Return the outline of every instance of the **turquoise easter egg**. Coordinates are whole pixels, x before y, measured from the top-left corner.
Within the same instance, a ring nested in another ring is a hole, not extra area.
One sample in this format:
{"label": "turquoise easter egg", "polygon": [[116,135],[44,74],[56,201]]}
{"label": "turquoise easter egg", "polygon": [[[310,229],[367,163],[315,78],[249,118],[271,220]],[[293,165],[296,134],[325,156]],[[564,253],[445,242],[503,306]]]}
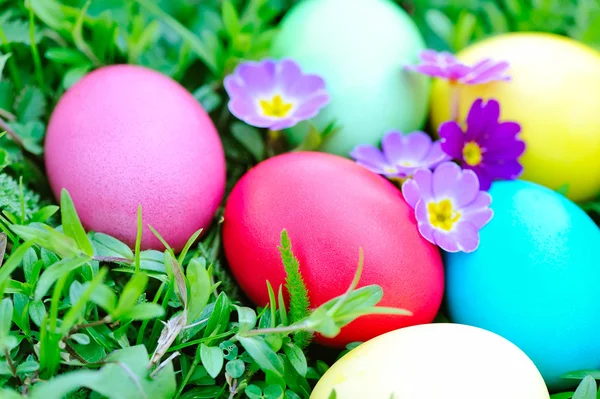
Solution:
{"label": "turquoise easter egg", "polygon": [[[311,121],[321,131],[334,120],[338,123],[339,131],[328,137],[319,150],[345,156],[358,144],[377,144],[386,132],[394,129],[406,132],[421,129],[426,121],[430,90],[430,78],[403,70],[404,66],[417,62],[419,53],[425,48],[425,43],[417,27],[404,10],[390,0],[307,0],[301,2],[291,9],[280,24],[280,30],[273,42],[271,55],[277,59],[291,58],[298,62],[304,71],[321,75],[325,81],[332,101]],[[288,131],[288,137],[292,144],[299,144],[309,131],[309,123],[301,123]]]}
{"label": "turquoise easter egg", "polygon": [[446,258],[447,276],[446,286],[448,311],[452,321],[486,329],[504,337],[520,347],[534,362],[550,388],[554,390],[573,386],[578,380],[560,379],[565,372],[600,368],[600,264],[598,260],[598,249],[600,245],[600,230],[586,213],[565,197],[545,187],[525,181],[503,181],[494,183],[490,189],[494,218],[480,232],[480,247],[473,253],[448,254]]}

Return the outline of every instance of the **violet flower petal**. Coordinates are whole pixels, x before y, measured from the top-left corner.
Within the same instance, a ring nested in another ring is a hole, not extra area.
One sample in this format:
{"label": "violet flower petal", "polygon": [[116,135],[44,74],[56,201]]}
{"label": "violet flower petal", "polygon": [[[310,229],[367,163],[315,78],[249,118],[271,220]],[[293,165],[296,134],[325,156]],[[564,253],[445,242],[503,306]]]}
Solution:
{"label": "violet flower petal", "polygon": [[455,191],[457,187],[461,173],[461,168],[453,162],[446,162],[439,165],[434,171],[432,180],[432,190],[434,198],[438,199],[449,198],[455,200]]}
{"label": "violet flower petal", "polygon": [[418,201],[420,200],[420,191],[418,183],[413,179],[409,179],[402,184],[401,191],[405,200],[411,208],[415,209]]}
{"label": "violet flower petal", "polygon": [[421,168],[415,171],[412,179],[416,182],[419,187],[420,194],[423,201],[428,202],[433,198],[432,181],[432,172],[428,169]]}
{"label": "violet flower petal", "polygon": [[451,157],[455,159],[462,160],[463,156],[462,154],[464,145],[464,134],[459,125],[453,121],[443,122],[439,129],[440,142],[442,150]]}
{"label": "violet flower petal", "polygon": [[444,250],[452,253],[461,251],[457,243],[449,233],[445,232],[435,229],[433,232],[435,241],[438,246]]}
{"label": "violet flower petal", "polygon": [[391,172],[387,169],[392,167],[385,158],[379,149],[370,145],[359,145],[354,148],[350,155],[351,157],[355,159],[358,164],[369,169],[375,173],[382,174],[387,174]]}
{"label": "violet flower petal", "polygon": [[454,183],[453,195],[455,204],[456,207],[461,208],[467,205],[474,200],[480,191],[479,186],[479,181],[477,176],[472,170],[464,170],[459,175],[458,179]]}
{"label": "violet flower petal", "polygon": [[469,223],[461,221],[457,223],[455,227],[448,235],[457,246],[459,250],[467,253],[475,251],[478,247],[480,242],[478,230],[475,226]]}

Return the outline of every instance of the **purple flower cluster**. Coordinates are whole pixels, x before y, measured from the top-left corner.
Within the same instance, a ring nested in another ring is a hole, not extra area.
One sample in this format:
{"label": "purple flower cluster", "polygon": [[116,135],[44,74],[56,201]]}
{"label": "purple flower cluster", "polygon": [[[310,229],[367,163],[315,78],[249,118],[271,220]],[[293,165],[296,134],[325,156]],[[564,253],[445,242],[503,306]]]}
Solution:
{"label": "purple flower cluster", "polygon": [[369,145],[358,145],[350,154],[358,164],[386,177],[403,181],[402,192],[407,202],[414,210],[420,233],[429,241],[449,252],[473,252],[479,245],[479,230],[488,223],[494,213],[490,210],[491,196],[487,193],[493,181],[518,179],[523,170],[518,158],[525,152],[525,143],[517,137],[521,129],[519,124],[512,122],[500,122],[500,105],[495,99],[484,103],[482,99],[477,99],[471,106],[464,130],[456,121],[448,121],[441,125],[439,130],[440,140],[434,142],[424,132],[413,132],[403,136],[400,132],[390,132],[383,137],[381,150]]}
{"label": "purple flower cluster", "polygon": [[[364,145],[357,146],[350,154],[358,163],[376,173],[402,182],[402,193],[408,204],[414,209],[419,231],[424,238],[448,252],[471,252],[477,250],[479,243],[479,232],[492,218],[493,212],[490,208],[492,199],[488,191],[493,181],[517,179],[524,171],[518,159],[525,152],[525,143],[517,137],[522,128],[515,122],[500,122],[500,105],[494,98],[486,102],[478,98],[471,106],[464,129],[456,120],[457,116],[442,124],[439,129],[440,140],[434,142],[424,132],[413,132],[403,136],[400,132],[390,132],[383,137],[381,151],[374,146]],[[472,65],[465,64],[449,53],[426,50],[420,54],[420,64],[405,67],[406,69],[429,76],[447,80],[453,87],[460,84],[475,85],[498,81],[509,81],[507,62],[485,59]],[[451,104],[452,111],[457,111],[457,104]]]}

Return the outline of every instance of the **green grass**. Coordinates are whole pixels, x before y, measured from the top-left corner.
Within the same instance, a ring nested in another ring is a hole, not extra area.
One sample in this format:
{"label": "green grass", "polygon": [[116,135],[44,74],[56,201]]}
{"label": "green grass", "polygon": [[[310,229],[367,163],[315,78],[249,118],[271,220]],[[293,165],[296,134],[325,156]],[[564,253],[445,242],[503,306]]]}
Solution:
{"label": "green grass", "polygon": [[[264,133],[235,121],[228,112],[222,80],[241,60],[264,58],[279,20],[296,0],[106,0],[102,1],[56,0],[0,1],[0,133],[0,239],[0,293],[0,397],[5,398],[93,398],[281,398],[308,398],[312,386],[339,353],[326,355],[307,346],[314,331],[323,333],[340,328],[348,318],[342,302],[333,302],[315,312],[307,311],[306,292],[293,253],[293,244],[282,234],[282,268],[285,263],[293,308],[288,316],[278,287],[273,287],[271,304],[265,309],[248,307],[228,271],[222,253],[218,222],[199,241],[190,246],[187,255],[176,258],[169,253],[128,247],[111,236],[84,232],[67,192],[55,206],[43,169],[43,139],[51,110],[64,91],[92,69],[115,63],[135,63],[155,69],[179,81],[203,104],[218,128],[226,150],[229,191],[245,171],[265,157],[267,142]],[[570,36],[600,50],[600,6],[596,0],[456,0],[397,1],[413,16],[431,48],[456,51],[479,39],[508,31],[525,30],[547,31]],[[375,304],[369,302],[377,286],[348,293],[364,314]],[[597,221],[600,214],[600,199],[582,205]],[[580,391],[591,390],[589,378]]]}

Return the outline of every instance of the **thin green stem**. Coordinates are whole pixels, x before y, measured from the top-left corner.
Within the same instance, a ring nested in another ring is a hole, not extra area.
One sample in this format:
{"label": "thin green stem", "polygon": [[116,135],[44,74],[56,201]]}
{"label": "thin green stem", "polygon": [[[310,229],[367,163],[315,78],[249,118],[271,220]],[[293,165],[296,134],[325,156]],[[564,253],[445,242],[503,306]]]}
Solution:
{"label": "thin green stem", "polygon": [[[136,341],[136,345],[140,345],[143,341],[145,330],[150,320],[151,319],[148,319],[143,321],[138,333]],[[152,302],[152,303],[156,304],[160,298],[164,289],[165,285],[165,283],[161,283],[161,284],[156,293]]]}
{"label": "thin green stem", "polygon": [[174,398],[175,399],[179,399],[184,389],[196,368],[199,364],[200,359],[196,355],[194,361],[192,364],[186,375],[182,381],[180,386]]}
{"label": "thin green stem", "polygon": [[202,338],[192,341],[187,342],[176,346],[170,347],[167,351],[167,353],[181,349],[191,346],[197,345],[209,341],[216,340],[229,337],[235,334],[237,330],[232,330],[234,331],[230,331],[212,336]]}
{"label": "thin green stem", "polygon": [[314,324],[306,321],[304,323],[287,326],[272,328],[257,329],[246,332],[240,335],[246,336],[244,337],[252,336],[270,334],[278,333],[285,334],[302,331],[311,331]]}
{"label": "thin green stem", "polygon": [[41,60],[37,46],[35,42],[35,33],[34,16],[33,7],[29,7],[29,32],[31,45],[30,45],[34,63],[36,79],[40,88],[44,92],[46,92],[43,73]]}
{"label": "thin green stem", "polygon": [[[174,291],[174,283],[169,281],[169,285],[166,293],[161,304],[161,305],[166,312],[168,304],[169,299]],[[159,319],[155,319],[154,322],[151,332],[150,343],[154,343],[157,339],[156,335],[160,334],[160,330],[156,328],[160,323]]]}

